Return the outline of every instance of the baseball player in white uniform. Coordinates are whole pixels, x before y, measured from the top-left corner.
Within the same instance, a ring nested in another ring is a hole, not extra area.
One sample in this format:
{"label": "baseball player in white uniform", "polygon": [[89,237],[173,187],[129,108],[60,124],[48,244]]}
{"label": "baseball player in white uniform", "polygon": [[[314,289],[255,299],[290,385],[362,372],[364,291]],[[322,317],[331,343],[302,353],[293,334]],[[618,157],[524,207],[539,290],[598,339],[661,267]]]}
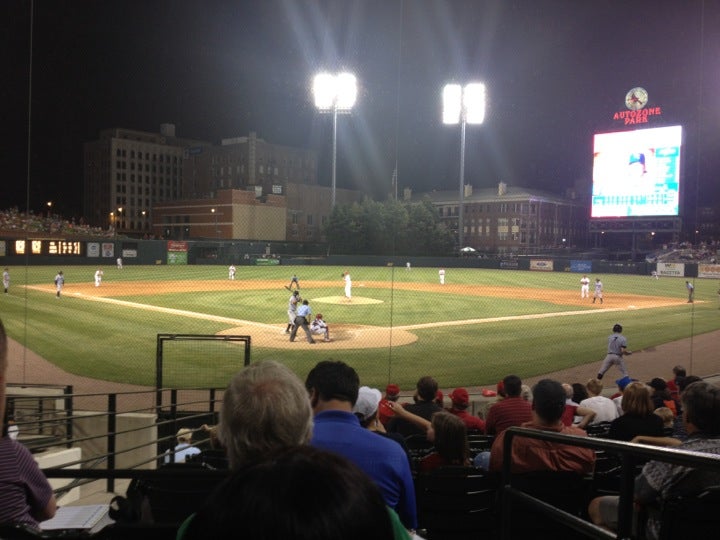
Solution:
{"label": "baseball player in white uniform", "polygon": [[4,293],[7,295],[10,284],[10,276],[8,268],[5,268],[3,272],[3,281]]}
{"label": "baseball player in white uniform", "polygon": [[295,323],[297,307],[302,300],[299,295],[299,291],[295,290],[289,299],[287,312],[288,316],[288,324],[284,333],[287,334],[291,333],[291,331]]}
{"label": "baseball player in white uniform", "polygon": [[59,271],[56,275],[54,279],[54,282],[56,286],[56,298],[60,298],[61,294],[64,284],[64,276],[62,271]]}
{"label": "baseball player in white uniform", "polygon": [[311,333],[319,335],[322,334],[325,342],[330,342],[329,331],[329,327],[323,318],[322,314],[318,313],[313,321],[310,325],[310,329]]}
{"label": "baseball player in white uniform", "polygon": [[102,281],[103,271],[102,269],[98,268],[95,273],[94,277],[95,287],[99,287]]}
{"label": "baseball player in white uniform", "polygon": [[601,305],[603,302],[603,285],[600,279],[597,277],[595,283],[594,288],[594,294],[593,298],[592,303],[595,303],[597,299],[599,299]]}
{"label": "baseball player in white uniform", "polygon": [[344,287],[345,297],[350,301],[352,297],[352,283],[350,275],[348,271],[344,272],[343,277],[345,285]]}
{"label": "baseball player in white uniform", "polygon": [[122,257],[118,257],[116,261],[118,270],[119,269],[122,270],[123,266],[123,264]]}
{"label": "baseball player in white uniform", "polygon": [[232,263],[228,269],[228,278],[231,280],[235,280],[236,268]]}
{"label": "baseball player in white uniform", "polygon": [[580,281],[581,285],[581,298],[589,298],[589,289],[590,279],[586,276],[588,275],[583,275],[583,276]]}
{"label": "baseball player in white uniform", "polygon": [[440,269],[439,272],[439,280],[440,284],[444,284],[445,282],[445,271],[444,269]]}

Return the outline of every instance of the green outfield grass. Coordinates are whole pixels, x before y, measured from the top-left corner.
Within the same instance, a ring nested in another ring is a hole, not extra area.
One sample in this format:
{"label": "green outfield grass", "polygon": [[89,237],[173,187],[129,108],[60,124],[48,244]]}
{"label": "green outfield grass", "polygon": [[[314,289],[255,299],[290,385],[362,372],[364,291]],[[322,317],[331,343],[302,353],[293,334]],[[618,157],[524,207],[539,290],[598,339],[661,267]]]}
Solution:
{"label": "green outfield grass", "polygon": [[[578,312],[571,315],[525,320],[521,319],[413,329],[419,340],[409,345],[366,349],[360,342],[357,349],[331,351],[300,346],[295,350],[252,347],[252,362],[272,358],[285,362],[303,376],[317,361],[330,357],[347,361],[358,369],[364,384],[382,386],[391,381],[409,390],[421,374],[434,374],[444,387],[492,384],[510,372],[526,377],[603,359],[607,335],[615,321],[623,324],[631,349],[642,349],[720,328],[716,281],[695,279],[696,303],[650,309],[613,311],[613,294],[622,293],[685,299],[684,278],[663,278],[656,280],[646,276],[603,275],[607,309],[594,309],[589,305],[568,306],[551,303],[558,289],[579,293],[579,274],[467,269],[447,269],[446,283],[470,291],[491,285],[541,289],[534,299],[508,299],[369,286],[369,282],[435,284],[438,280],[436,268],[350,267],[353,280],[353,296],[381,300],[379,304],[314,305],[330,322],[387,327],[551,313]],[[11,267],[11,293],[0,298],[0,312],[10,336],[66,371],[90,377],[152,386],[155,379],[155,349],[157,333],[214,334],[237,325],[95,301],[71,295],[74,283],[91,283],[96,266],[65,267],[66,293],[60,301],[48,292],[26,289],[24,285],[51,285],[57,267]],[[277,325],[278,331],[286,320],[287,291],[283,287],[295,272],[300,279],[304,298],[342,296],[341,267],[308,266],[240,267],[235,281],[279,280],[278,286],[269,289],[198,292],[174,292],[152,295],[128,294],[116,299],[134,303],[184,310],[190,312]],[[165,385],[210,386],[223,387],[238,364],[225,354],[210,359],[197,347],[165,368]],[[106,266],[104,283],[180,280],[184,281],[227,280],[225,266],[127,266],[122,270]],[[335,281],[337,286],[313,286],[312,282]]]}

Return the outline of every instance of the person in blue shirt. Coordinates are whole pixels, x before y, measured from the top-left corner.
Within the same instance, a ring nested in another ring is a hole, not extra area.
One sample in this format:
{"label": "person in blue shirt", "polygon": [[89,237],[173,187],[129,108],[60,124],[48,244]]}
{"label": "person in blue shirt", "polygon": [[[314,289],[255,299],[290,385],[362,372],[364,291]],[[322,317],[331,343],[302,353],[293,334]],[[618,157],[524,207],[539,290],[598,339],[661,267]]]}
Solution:
{"label": "person in blue shirt", "polygon": [[417,528],[417,516],[414,485],[406,453],[398,443],[363,428],[352,410],[357,400],[360,383],[358,374],[353,368],[340,361],[325,360],[318,363],[308,374],[305,385],[309,393],[314,415],[314,427],[311,442],[312,446],[340,454],[356,464],[375,481],[379,487],[388,506],[396,511],[405,527],[411,530]]}
{"label": "person in blue shirt", "polygon": [[290,342],[296,341],[295,340],[298,328],[302,328],[306,335],[308,343],[314,344],[315,342],[310,331],[308,324],[309,318],[310,320],[311,310],[308,300],[303,300],[302,305],[297,307],[295,320],[290,335]]}

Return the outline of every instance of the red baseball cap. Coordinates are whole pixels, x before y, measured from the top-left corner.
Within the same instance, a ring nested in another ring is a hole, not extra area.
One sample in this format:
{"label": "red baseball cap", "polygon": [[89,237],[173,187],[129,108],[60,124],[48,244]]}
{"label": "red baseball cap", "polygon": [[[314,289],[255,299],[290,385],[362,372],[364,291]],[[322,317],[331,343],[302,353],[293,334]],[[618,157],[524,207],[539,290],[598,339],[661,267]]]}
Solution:
{"label": "red baseball cap", "polygon": [[393,397],[398,395],[400,391],[400,389],[398,385],[394,384],[388,384],[386,388],[386,395],[389,396]]}
{"label": "red baseball cap", "polygon": [[467,405],[469,402],[469,396],[468,391],[464,388],[457,388],[451,392],[449,396],[452,402],[458,404],[463,405]]}

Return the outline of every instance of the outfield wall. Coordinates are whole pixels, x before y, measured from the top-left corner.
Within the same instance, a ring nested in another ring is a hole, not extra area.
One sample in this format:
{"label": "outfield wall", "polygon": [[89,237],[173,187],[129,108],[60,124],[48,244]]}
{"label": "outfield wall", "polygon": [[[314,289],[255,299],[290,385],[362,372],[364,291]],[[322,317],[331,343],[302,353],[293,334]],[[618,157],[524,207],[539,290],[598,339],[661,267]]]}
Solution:
{"label": "outfield wall", "polygon": [[629,261],[616,261],[540,255],[496,258],[472,256],[453,257],[379,256],[331,255],[326,252],[327,246],[320,244],[295,244],[291,243],[205,240],[172,241],[128,239],[56,239],[48,238],[24,239],[0,237],[0,266],[64,266],[83,265],[112,266],[118,257],[122,257],[124,265],[163,265],[167,264],[256,266],[263,265],[327,265],[352,267],[373,266],[392,266],[405,269],[408,262],[414,267],[495,269],[585,273],[649,275],[655,271],[661,276],[720,278],[720,265],[701,263],[656,263]]}

